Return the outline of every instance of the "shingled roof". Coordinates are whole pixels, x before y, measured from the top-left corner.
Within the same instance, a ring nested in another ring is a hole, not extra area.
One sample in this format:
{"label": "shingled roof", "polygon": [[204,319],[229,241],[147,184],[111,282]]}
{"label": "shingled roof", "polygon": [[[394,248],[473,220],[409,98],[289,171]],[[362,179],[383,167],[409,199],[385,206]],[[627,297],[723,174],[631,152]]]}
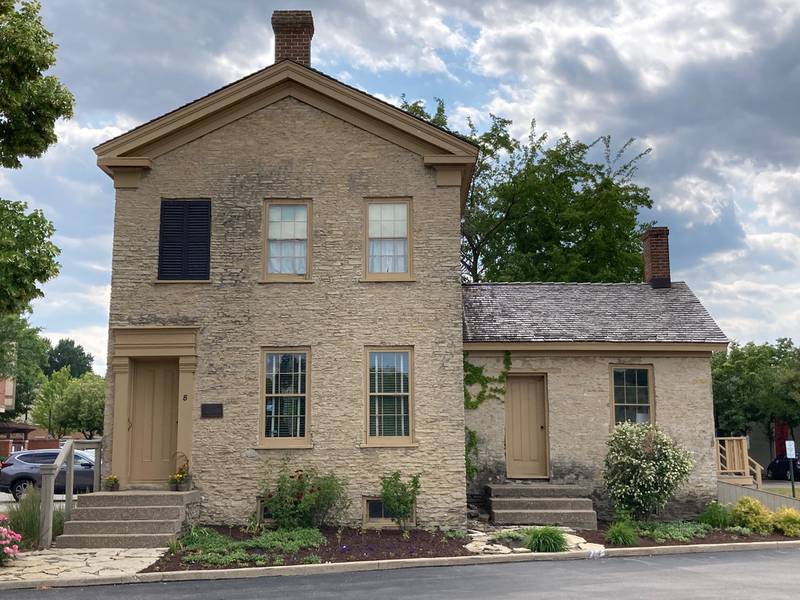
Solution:
{"label": "shingled roof", "polygon": [[673,282],[672,287],[656,289],[645,283],[497,283],[465,284],[463,288],[464,308],[463,330],[465,343],[484,342],[606,342],[727,343],[727,338],[685,282]]}

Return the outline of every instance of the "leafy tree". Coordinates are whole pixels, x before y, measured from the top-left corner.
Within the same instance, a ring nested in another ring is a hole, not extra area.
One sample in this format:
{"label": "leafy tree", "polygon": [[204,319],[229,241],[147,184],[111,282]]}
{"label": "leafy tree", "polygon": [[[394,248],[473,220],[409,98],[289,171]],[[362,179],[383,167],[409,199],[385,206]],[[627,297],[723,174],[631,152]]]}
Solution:
{"label": "leafy tree", "polygon": [[71,339],[65,338],[60,340],[48,353],[48,365],[44,372],[49,376],[65,367],[69,367],[71,376],[76,378],[81,376],[86,373],[91,371],[94,358],[91,354],[86,353],[83,347]]}
{"label": "leafy tree", "polygon": [[12,350],[7,357],[0,359],[0,363],[6,363],[8,368],[0,376],[14,378],[16,383],[15,406],[13,410],[0,413],[0,420],[11,420],[22,415],[26,415],[37,396],[41,385],[45,380],[43,370],[47,364],[48,341],[40,335],[38,328],[31,327],[26,318],[13,316],[0,317],[0,339],[8,340],[6,344],[0,344],[0,349],[5,348]]}
{"label": "leafy tree", "polygon": [[0,166],[7,168],[21,168],[20,157],[40,157],[50,145],[56,142],[55,123],[58,119],[72,117],[73,96],[55,76],[43,74],[56,63],[55,53],[57,46],[52,40],[52,35],[44,26],[39,14],[41,7],[39,2],[31,1],[0,0],[0,97]]}
{"label": "leafy tree", "polygon": [[56,411],[70,430],[80,431],[86,439],[91,439],[103,431],[103,421],[105,398],[105,379],[91,372],[87,372],[78,378],[73,379],[69,382],[60,407]]}
{"label": "leafy tree", "polygon": [[[462,269],[465,279],[472,281],[536,280],[541,281],[622,281],[641,280],[643,268],[641,238],[642,227],[638,223],[639,209],[652,206],[648,189],[634,182],[639,162],[651,150],[647,149],[628,160],[624,158],[636,140],[629,139],[617,152],[613,151],[610,137],[604,136],[589,144],[574,141],[566,134],[550,145],[546,134],[536,134],[533,121],[527,145],[520,143],[509,132],[512,121],[489,114],[489,126],[480,134],[472,121],[468,119],[468,131],[461,134],[480,148],[462,219]],[[422,101],[410,103],[402,96],[401,108],[440,127],[450,130],[443,100],[436,98],[436,113],[428,114]],[[603,162],[592,161],[589,157],[599,148],[603,149]]]}
{"label": "leafy tree", "polygon": [[[26,214],[27,206],[24,202],[9,201],[0,199],[0,314],[19,314],[24,311],[30,301],[44,294],[38,286],[58,274],[59,266],[55,260],[60,251],[50,240],[55,228],[39,209]],[[3,117],[0,113],[0,125]]]}
{"label": "leafy tree", "polygon": [[53,438],[59,438],[67,434],[71,429],[70,421],[72,417],[64,402],[66,395],[67,389],[72,379],[69,368],[65,367],[50,376],[42,385],[37,398],[32,407],[31,416],[34,424],[44,428],[48,431],[48,435]]}

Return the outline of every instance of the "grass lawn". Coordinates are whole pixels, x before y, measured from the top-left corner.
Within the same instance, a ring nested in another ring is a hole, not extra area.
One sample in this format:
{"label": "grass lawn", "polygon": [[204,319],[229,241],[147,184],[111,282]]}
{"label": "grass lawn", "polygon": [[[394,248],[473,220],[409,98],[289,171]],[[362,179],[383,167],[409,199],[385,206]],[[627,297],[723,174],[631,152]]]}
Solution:
{"label": "grass lawn", "polygon": [[[787,485],[786,487],[777,487],[769,486],[763,488],[763,491],[769,492],[786,496],[791,497],[792,495],[791,485]],[[796,483],[795,487],[797,498],[800,499],[800,483]]]}

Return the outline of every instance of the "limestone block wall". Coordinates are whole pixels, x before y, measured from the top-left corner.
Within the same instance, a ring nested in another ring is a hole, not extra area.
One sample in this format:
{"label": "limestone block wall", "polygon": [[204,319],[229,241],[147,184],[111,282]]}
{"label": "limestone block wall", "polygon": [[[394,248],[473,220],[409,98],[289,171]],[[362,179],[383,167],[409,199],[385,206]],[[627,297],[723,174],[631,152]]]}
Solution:
{"label": "limestone block wall", "polygon": [[[709,356],[691,355],[653,355],[631,356],[558,354],[511,352],[512,371],[546,374],[549,418],[550,481],[587,484],[594,488],[601,514],[606,507],[602,492],[601,471],[606,442],[612,423],[610,367],[615,364],[653,366],[655,397],[655,421],[693,454],[696,464],[690,480],[669,508],[668,514],[681,516],[693,513],[703,504],[716,496],[716,465],[710,363]],[[470,492],[479,493],[485,484],[505,479],[505,422],[503,399],[488,399],[478,409],[466,411],[466,425],[477,432],[479,475],[470,485]],[[495,376],[503,371],[502,353],[469,352],[470,363],[484,366],[486,375]]]}
{"label": "limestone block wall", "polygon": [[[397,469],[404,474],[421,473],[422,490],[417,507],[417,524],[454,526],[464,522],[465,497],[461,319],[462,307],[459,262],[460,197],[458,187],[437,187],[434,169],[424,167],[420,156],[289,97],[155,159],[136,190],[117,190],[110,327],[190,325],[198,327],[192,467],[196,487],[205,494],[201,521],[243,523],[255,509],[257,494],[274,479],[285,459],[293,469],[314,466],[347,478],[353,502],[348,518],[353,524],[362,522],[362,496],[379,494],[379,477]],[[310,388],[312,449],[275,450],[259,448],[261,347],[309,347],[311,354]],[[365,346],[414,346],[414,446],[405,448],[365,448]],[[156,284],[161,198],[210,198],[212,203],[211,283],[201,284]],[[261,221],[265,198],[310,198],[312,207],[312,283],[260,283],[264,234]],[[413,210],[414,282],[364,282],[363,219],[365,198],[411,197]],[[200,419],[201,402],[223,402],[223,419]],[[107,416],[112,419],[114,394],[109,394]]]}

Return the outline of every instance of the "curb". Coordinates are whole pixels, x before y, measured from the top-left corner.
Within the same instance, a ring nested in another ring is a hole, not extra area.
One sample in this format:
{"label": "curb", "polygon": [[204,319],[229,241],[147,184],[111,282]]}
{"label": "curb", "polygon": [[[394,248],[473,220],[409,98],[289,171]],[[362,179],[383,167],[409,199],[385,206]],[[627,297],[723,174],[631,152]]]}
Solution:
{"label": "curb", "polygon": [[272,577],[391,570],[412,568],[553,561],[642,556],[651,556],[746,551],[800,549],[800,540],[791,541],[730,543],[685,545],[652,547],[610,548],[601,553],[589,551],[532,554],[491,555],[362,561],[335,563],[230,569],[138,573],[133,575],[86,578],[62,578],[16,581],[0,581],[0,590],[39,588],[74,587],[144,583],[174,582],[192,580],[224,580],[244,578]]}

